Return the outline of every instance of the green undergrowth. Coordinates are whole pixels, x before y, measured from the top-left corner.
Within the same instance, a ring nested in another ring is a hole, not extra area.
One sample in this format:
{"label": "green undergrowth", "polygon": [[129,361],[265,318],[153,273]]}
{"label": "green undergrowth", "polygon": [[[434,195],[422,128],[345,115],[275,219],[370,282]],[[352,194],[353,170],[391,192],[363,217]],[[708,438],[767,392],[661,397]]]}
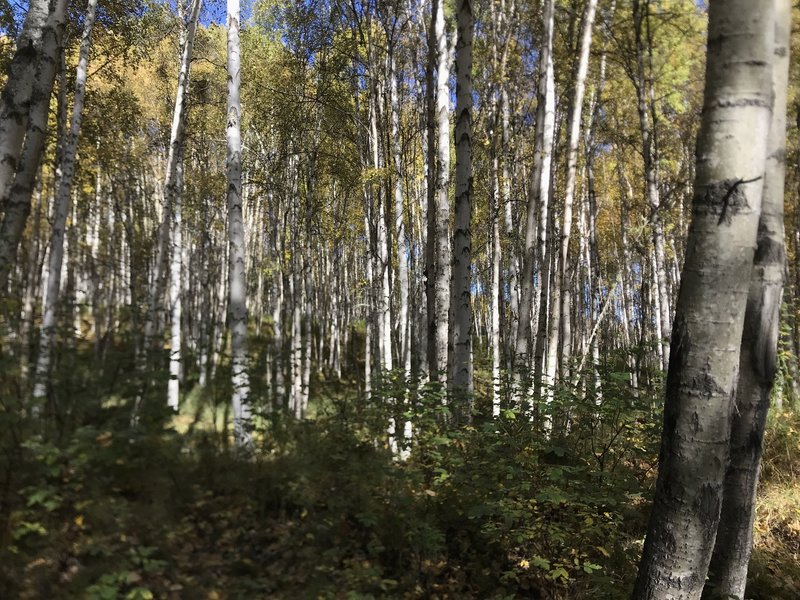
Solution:
{"label": "green undergrowth", "polygon": [[[658,417],[649,399],[614,391],[612,377],[602,398],[577,399],[556,395],[557,416],[570,424],[567,434],[548,437],[528,417],[507,410],[498,421],[476,419],[469,425],[456,426],[434,388],[417,395],[411,411],[399,416],[412,419],[417,432],[408,460],[396,460],[389,450],[385,429],[399,387],[367,403],[337,393],[320,405],[316,419],[297,423],[280,413],[261,415],[250,453],[234,452],[220,433],[219,414],[204,407],[201,393],[186,401],[181,415],[168,425],[131,428],[121,406],[111,405],[95,414],[95,423],[80,427],[57,444],[18,423],[4,440],[0,598],[197,599],[541,598],[614,599],[628,596],[644,532],[655,466]],[[796,598],[797,528],[800,517],[796,482],[797,419],[775,418],[770,430],[752,579],[763,592],[753,598]]]}

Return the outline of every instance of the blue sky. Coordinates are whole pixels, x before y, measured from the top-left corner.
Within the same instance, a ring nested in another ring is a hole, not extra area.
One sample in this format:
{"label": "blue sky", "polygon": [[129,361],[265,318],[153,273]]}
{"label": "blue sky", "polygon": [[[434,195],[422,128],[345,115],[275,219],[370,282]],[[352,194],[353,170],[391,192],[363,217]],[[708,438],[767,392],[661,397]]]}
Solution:
{"label": "blue sky", "polygon": [[[203,24],[218,23],[222,24],[225,22],[226,6],[226,0],[204,0],[204,3],[200,19]],[[8,0],[16,19],[18,29],[21,25],[29,4],[29,0]],[[255,0],[240,0],[241,4],[242,18],[245,19],[249,17]],[[173,11],[176,10],[176,0],[155,0],[168,2]]]}

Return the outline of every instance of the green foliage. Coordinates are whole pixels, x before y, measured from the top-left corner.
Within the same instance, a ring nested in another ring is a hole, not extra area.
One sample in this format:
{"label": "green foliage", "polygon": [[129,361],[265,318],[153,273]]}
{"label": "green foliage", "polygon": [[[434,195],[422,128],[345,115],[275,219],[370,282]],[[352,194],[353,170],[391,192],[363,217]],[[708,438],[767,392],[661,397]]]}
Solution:
{"label": "green foliage", "polygon": [[[376,598],[476,597],[613,597],[630,576],[642,519],[628,519],[641,510],[639,497],[631,491],[631,466],[600,467],[575,432],[550,442],[524,415],[508,410],[501,419],[455,428],[439,385],[413,390],[395,373],[371,400],[333,394],[312,421],[297,423],[277,412],[264,415],[256,438],[264,440],[253,461],[227,453],[223,440],[199,428],[181,437],[170,429],[132,430],[110,408],[98,414],[97,424],[77,429],[63,444],[33,435],[20,448],[13,483],[8,547],[3,551],[0,595],[6,597],[122,598],[189,597],[215,592],[221,598],[271,597]],[[385,429],[390,414],[412,421],[418,433],[407,461],[392,458]]]}

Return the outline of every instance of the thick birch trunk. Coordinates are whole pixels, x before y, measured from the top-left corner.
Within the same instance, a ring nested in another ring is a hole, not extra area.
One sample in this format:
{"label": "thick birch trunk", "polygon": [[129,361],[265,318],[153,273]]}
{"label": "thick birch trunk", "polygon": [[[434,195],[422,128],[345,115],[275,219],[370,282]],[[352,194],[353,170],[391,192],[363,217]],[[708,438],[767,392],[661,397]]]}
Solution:
{"label": "thick birch trunk", "polygon": [[[472,370],[472,326],[471,281],[472,252],[471,243],[472,197],[472,61],[472,45],[474,22],[472,0],[459,0],[457,10],[456,72],[457,76],[455,140],[456,144],[455,205],[455,222],[453,240],[453,276],[451,301],[453,316],[452,388],[460,397],[473,392]],[[470,411],[465,398],[459,398],[458,410],[464,418],[469,418]]]}
{"label": "thick birch trunk", "polygon": [[678,300],[667,383],[663,436],[655,498],[633,598],[637,600],[697,600],[702,592],[720,518],[731,431],[732,405],[739,363],[741,341],[760,212],[772,107],[771,64],[774,47],[774,0],[732,0],[726,3],[710,2],[707,68],[703,117],[698,143],[693,216]]}
{"label": "thick birch trunk", "polygon": [[247,330],[248,322],[245,253],[245,238],[242,201],[242,174],[241,161],[240,44],[239,39],[240,11],[239,0],[227,0],[228,91],[226,136],[227,142],[227,158],[226,165],[228,186],[227,191],[229,247],[229,321],[231,329],[232,401],[235,441],[240,447],[249,441],[250,408],[249,403],[249,381],[247,369]]}
{"label": "thick birch trunk", "polygon": [[91,44],[91,38],[96,12],[97,0],[88,1],[80,47],[70,127],[61,162],[59,168],[61,173],[55,199],[53,226],[50,243],[50,252],[48,268],[48,282],[43,303],[43,314],[39,345],[39,353],[34,374],[35,382],[33,391],[34,411],[38,410],[40,403],[46,398],[50,367],[52,347],[56,325],[56,311],[58,307],[64,251],[64,235],[71,202],[78,142],[82,120]]}
{"label": "thick birch trunk", "polygon": [[[51,96],[59,61],[59,55],[62,50],[65,22],[66,0],[57,0],[44,25],[42,33],[42,48],[36,68],[30,75],[34,80],[30,96],[27,130],[19,160],[0,157],[0,169],[16,163],[16,172],[9,175],[9,184],[0,183],[0,205],[5,211],[0,232],[0,295],[5,293],[10,272],[15,262],[18,248],[31,209],[31,200],[45,145]],[[4,136],[0,128],[0,140]]]}
{"label": "thick birch trunk", "polygon": [[65,2],[61,0],[31,0],[25,18],[22,31],[17,41],[16,50],[9,66],[8,75],[0,101],[0,197],[3,201],[2,207],[5,208],[6,197],[13,183],[20,153],[27,128],[33,92],[37,80],[36,75],[41,57],[47,54],[46,46],[48,17],[55,11],[63,11]]}
{"label": "thick birch trunk", "polygon": [[711,575],[709,585],[718,597],[742,600],[745,596],[748,567],[753,541],[753,528],[756,494],[760,471],[762,443],[776,369],[785,255],[784,228],[784,194],[786,141],[786,114],[792,6],[789,0],[773,0],[775,7],[775,42],[773,60],[773,80],[774,102],[757,245],[746,310],[730,445],[731,461],[726,475],[720,523],[710,569]]}

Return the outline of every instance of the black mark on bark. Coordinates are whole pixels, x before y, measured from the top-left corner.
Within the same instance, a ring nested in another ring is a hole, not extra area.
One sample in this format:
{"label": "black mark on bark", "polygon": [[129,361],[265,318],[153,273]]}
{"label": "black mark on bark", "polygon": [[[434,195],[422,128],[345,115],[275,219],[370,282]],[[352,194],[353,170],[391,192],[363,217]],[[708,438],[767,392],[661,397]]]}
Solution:
{"label": "black mark on bark", "polygon": [[761,176],[751,179],[728,179],[710,184],[705,189],[704,194],[695,196],[695,212],[699,215],[709,215],[718,216],[717,225],[730,224],[732,217],[749,208],[746,195],[740,186],[760,180]]}
{"label": "black mark on bark", "polygon": [[783,243],[777,241],[766,235],[762,235],[759,231],[759,239],[757,248],[754,259],[754,263],[759,265],[778,264],[783,264],[784,258],[784,247]]}
{"label": "black mark on bark", "polygon": [[704,483],[700,489],[696,502],[697,513],[703,523],[709,526],[705,528],[705,536],[713,537],[716,533],[716,528],[712,526],[718,522],[720,511],[721,489],[718,484]]}

